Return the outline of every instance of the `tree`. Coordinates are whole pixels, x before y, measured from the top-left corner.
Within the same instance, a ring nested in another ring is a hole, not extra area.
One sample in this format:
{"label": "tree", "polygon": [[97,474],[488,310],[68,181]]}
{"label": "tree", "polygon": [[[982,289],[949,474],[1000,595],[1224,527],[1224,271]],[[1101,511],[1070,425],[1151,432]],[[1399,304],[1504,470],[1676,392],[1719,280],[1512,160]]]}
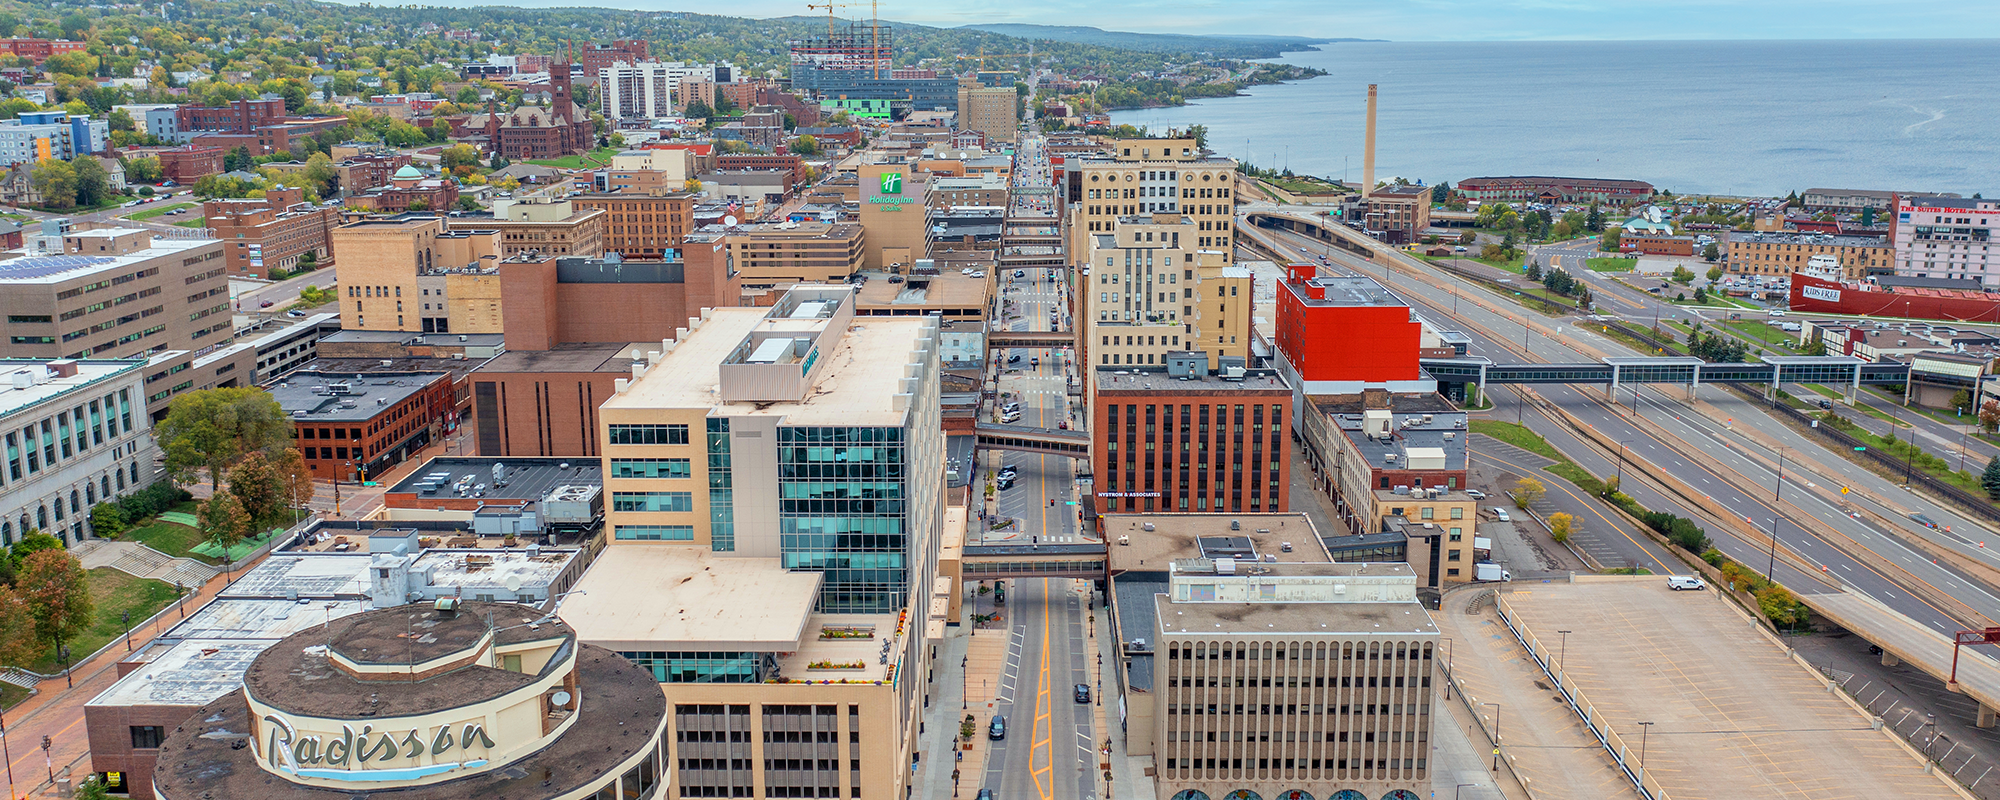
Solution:
{"label": "tree", "polygon": [[197,507],[198,528],[208,542],[212,542],[225,551],[239,543],[251,531],[252,521],[248,514],[232,493],[219,493]]}
{"label": "tree", "polygon": [[716,115],[715,110],[708,104],[699,100],[688,101],[682,116],[692,119],[709,119]]}
{"label": "tree", "polygon": [[1549,516],[1548,520],[1552,539],[1559,544],[1566,544],[1570,539],[1574,529],[1574,517],[1568,513],[1558,512]]}
{"label": "tree", "polygon": [[1445,202],[1449,196],[1450,192],[1450,186],[1448,182],[1440,182],[1432,187],[1430,201],[1435,204],[1440,204]]}
{"label": "tree", "polygon": [[489,164],[489,169],[496,170],[504,169],[510,162],[496,151],[492,155]]}
{"label": "tree", "polygon": [[225,153],[223,166],[226,171],[246,170],[255,165],[255,160],[246,146],[239,146]]}
{"label": "tree", "polygon": [[442,166],[448,171],[460,166],[478,166],[480,160],[477,150],[468,144],[461,143],[445,148],[440,157]]}
{"label": "tree", "polygon": [[1718,282],[1724,276],[1724,270],[1719,267],[1711,267],[1706,273],[1706,277],[1711,284]]}
{"label": "tree", "polygon": [[7,556],[13,567],[18,568],[27,558],[35,553],[47,550],[66,550],[64,543],[54,536],[32,529],[27,534],[8,548]]}
{"label": "tree", "polygon": [[1991,499],[2000,501],[2000,456],[1995,456],[1986,466],[1981,477],[1981,484]]}
{"label": "tree", "polygon": [[250,520],[257,522],[269,521],[282,507],[285,496],[280,476],[264,453],[253,451],[245,455],[229,472],[229,491],[236,499]]}
{"label": "tree", "polygon": [[458,105],[465,106],[473,106],[478,104],[480,99],[478,90],[470,86],[460,87],[453,99]]}
{"label": "tree", "polygon": [[1705,287],[1697,287],[1694,292],[1694,298],[1697,303],[1706,303],[1708,296]]}
{"label": "tree", "polygon": [[1604,232],[1601,236],[1600,250],[1608,252],[1618,252],[1622,233],[1622,229],[1612,229]]}
{"label": "tree", "polygon": [[1978,424],[1984,432],[1990,435],[2000,429],[2000,401],[1987,401],[1981,409],[1978,416]]}
{"label": "tree", "polygon": [[1514,492],[1517,503],[1520,507],[1526,508],[1545,495],[1546,490],[1543,484],[1534,478],[1524,477],[1517,481]]}
{"label": "tree", "polygon": [[801,155],[815,155],[820,152],[816,137],[809,135],[801,135],[790,140],[787,145],[790,152]]}
{"label": "tree", "polygon": [[1950,402],[1950,406],[1960,413],[1970,409],[1973,405],[1972,397],[1969,391],[1961,389],[1952,396]]}
{"label": "tree", "polygon": [[156,434],[167,452],[166,469],[177,481],[186,482],[199,470],[208,470],[212,486],[219,488],[223,473],[249,451],[272,452],[291,445],[292,425],[275,399],[265,390],[245,387],[203,390],[186,393],[174,398],[167,417],[156,428]]}
{"label": "tree", "polygon": [[96,156],[86,154],[76,157],[70,164],[75,175],[76,203],[83,206],[95,206],[105,201],[111,194],[108,173]]}
{"label": "tree", "polygon": [[1604,230],[1605,224],[1605,218],[1603,213],[1597,204],[1593,203],[1590,207],[1587,214],[1585,224],[1585,230],[1592,232],[1599,232]]}
{"label": "tree", "polygon": [[316,152],[306,159],[306,167],[303,171],[301,177],[305,182],[318,189],[321,196],[329,196],[337,192],[339,173],[328,154]]}
{"label": "tree", "polygon": [[0,664],[17,665],[33,662],[38,655],[39,647],[35,633],[34,618],[19,592],[11,586],[14,575],[10,566],[8,574],[10,587],[0,587]]}
{"label": "tree", "polygon": [[[1708,263],[1715,263],[1721,258],[1721,251],[1718,244],[1712,242],[1705,246],[1702,252],[1702,256]],[[1710,271],[1717,277],[1720,277],[1721,268],[1715,268]],[[1716,279],[1712,276],[1711,280]]]}
{"label": "tree", "polygon": [[300,509],[307,508],[317,491],[301,452],[296,448],[285,448],[277,453],[270,461],[271,467],[279,482],[282,497],[288,506]]}
{"label": "tree", "polygon": [[77,191],[75,170],[69,163],[53,158],[45,158],[38,161],[31,174],[31,180],[36,190],[42,197],[43,205],[50,208],[69,208],[75,205]]}
{"label": "tree", "polygon": [[127,530],[128,521],[118,505],[109,501],[100,503],[91,508],[89,519],[93,534],[101,538],[115,538]]}
{"label": "tree", "polygon": [[59,649],[63,643],[89,629],[95,623],[95,610],[88,584],[88,577],[77,558],[63,549],[37,551],[24,559],[16,575],[14,587],[26,607],[33,624],[34,639],[43,646]]}
{"label": "tree", "polygon": [[123,164],[128,181],[140,183],[157,183],[164,177],[158,157],[147,156],[126,159]]}
{"label": "tree", "polygon": [[1460,234],[1458,238],[1458,244],[1461,246],[1469,246],[1475,243],[1477,237],[1475,233],[1471,231],[1467,231]]}

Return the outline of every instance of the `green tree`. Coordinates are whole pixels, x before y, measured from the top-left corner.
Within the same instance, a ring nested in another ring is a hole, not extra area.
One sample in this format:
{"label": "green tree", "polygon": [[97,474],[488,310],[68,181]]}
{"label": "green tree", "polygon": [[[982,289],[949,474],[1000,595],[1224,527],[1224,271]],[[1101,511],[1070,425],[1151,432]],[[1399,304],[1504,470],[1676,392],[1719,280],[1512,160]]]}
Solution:
{"label": "green tree", "polygon": [[1696,302],[1703,303],[1707,301],[1708,295],[1704,287],[1697,287],[1694,292],[1694,298]]}
{"label": "green tree", "polygon": [[273,452],[291,445],[292,425],[275,399],[263,389],[230,387],[189,392],[174,398],[167,417],[156,428],[156,434],[166,451],[166,468],[176,481],[187,482],[200,470],[208,470],[212,486],[218,488],[225,471],[250,451]]}
{"label": "green tree", "polygon": [[95,606],[89,590],[87,573],[76,558],[65,550],[53,549],[34,552],[22,561],[15,578],[14,588],[24,603],[33,622],[34,639],[43,646],[60,650],[62,644],[92,627],[95,621]]}
{"label": "green tree", "polygon": [[270,521],[283,506],[284,494],[280,476],[263,452],[253,451],[245,455],[228,473],[230,494],[234,496],[250,520],[254,522]]}
{"label": "green tree", "polygon": [[101,502],[91,508],[89,519],[91,529],[94,535],[101,538],[116,538],[127,530],[128,522],[121,508],[113,502]]}
{"label": "green tree", "polygon": [[816,155],[820,152],[816,137],[809,135],[801,135],[790,140],[787,144],[787,148],[793,153],[801,155]]}
{"label": "green tree", "polygon": [[96,156],[85,154],[77,157],[70,163],[75,177],[75,200],[78,205],[92,207],[104,202],[111,196],[110,178],[102,163]]}
{"label": "green tree", "polygon": [[66,550],[62,541],[54,536],[33,529],[8,548],[7,557],[17,570],[24,560],[35,553],[47,550]]}
{"label": "green tree", "polygon": [[206,540],[215,544],[225,552],[241,541],[252,530],[252,519],[232,493],[219,493],[197,507],[198,528]]}
{"label": "green tree", "polygon": [[1981,477],[1981,484],[1991,499],[2000,501],[2000,456],[1995,456],[1986,466]]}
{"label": "green tree", "polygon": [[1186,135],[1190,137],[1195,141],[1197,148],[1205,149],[1208,145],[1208,128],[1202,124],[1192,124],[1187,128]]}
{"label": "green tree", "polygon": [[1605,217],[1598,204],[1594,203],[1588,209],[1585,224],[1585,230],[1592,232],[1599,232],[1605,230]]}
{"label": "green tree", "polygon": [[1950,400],[1950,406],[1960,413],[1967,411],[1973,406],[1973,400],[1969,391],[1961,389],[1953,394]]}
{"label": "green tree", "polygon": [[1535,478],[1523,477],[1517,481],[1514,492],[1516,501],[1520,507],[1526,508],[1546,494],[1545,486]]}
{"label": "green tree", "polygon": [[[1702,256],[1708,263],[1715,263],[1721,258],[1721,250],[1718,244],[1711,242],[1705,246],[1702,252]],[[1711,271],[1719,275],[1721,270],[1718,268]]]}
{"label": "green tree", "polygon": [[1705,275],[1710,283],[1714,283],[1720,281],[1724,274],[1724,270],[1720,267],[1711,267]]}
{"label": "green tree", "polygon": [[337,189],[339,173],[328,154],[316,152],[306,160],[306,166],[301,176],[304,181],[318,188],[321,196],[332,196]]}
{"label": "green tree", "polygon": [[164,177],[158,158],[153,156],[145,156],[125,159],[123,164],[128,182],[143,183],[157,183]]}
{"label": "green tree", "polygon": [[1603,233],[1600,238],[1600,244],[1599,249],[1606,252],[1618,252],[1622,233],[1622,229],[1611,229]]}
{"label": "green tree", "polygon": [[245,170],[255,165],[255,160],[246,146],[238,146],[225,153],[223,166],[226,171],[232,171]]}
{"label": "green tree", "polygon": [[443,168],[448,171],[461,166],[478,167],[480,159],[477,150],[468,144],[461,143],[445,148],[440,157]]}
{"label": "green tree", "polygon": [[45,158],[38,161],[31,174],[31,180],[36,190],[42,197],[43,205],[50,208],[66,209],[75,206],[77,196],[76,173],[70,164],[54,158]]}
{"label": "green tree", "polygon": [[478,90],[471,86],[460,87],[453,99],[458,104],[462,106],[468,106],[477,105],[481,99]]}
{"label": "green tree", "polygon": [[82,784],[77,787],[73,796],[74,800],[114,800],[114,796],[109,793],[108,787],[94,774],[85,778]]}

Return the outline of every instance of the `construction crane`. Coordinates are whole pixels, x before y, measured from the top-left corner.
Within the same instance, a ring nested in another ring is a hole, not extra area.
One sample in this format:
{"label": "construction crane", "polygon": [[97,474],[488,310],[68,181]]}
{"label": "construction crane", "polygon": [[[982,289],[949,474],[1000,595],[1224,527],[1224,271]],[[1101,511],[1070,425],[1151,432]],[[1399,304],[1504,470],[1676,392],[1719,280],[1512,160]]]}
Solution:
{"label": "construction crane", "polygon": [[807,3],[807,9],[826,9],[828,18],[828,39],[830,43],[834,35],[835,9],[850,7],[851,4],[830,2],[821,4]]}

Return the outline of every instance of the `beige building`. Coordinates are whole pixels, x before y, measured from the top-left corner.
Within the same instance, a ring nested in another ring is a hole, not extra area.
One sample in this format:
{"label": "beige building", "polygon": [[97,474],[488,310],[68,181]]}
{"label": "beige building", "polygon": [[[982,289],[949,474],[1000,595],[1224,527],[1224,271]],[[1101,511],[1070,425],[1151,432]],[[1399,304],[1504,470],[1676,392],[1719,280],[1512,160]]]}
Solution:
{"label": "beige building", "polygon": [[989,87],[981,84],[975,74],[961,77],[958,89],[958,129],[983,132],[991,141],[1015,142],[1020,123],[1019,96],[1014,86]]}
{"label": "beige building", "polygon": [[613,156],[610,168],[612,172],[656,172],[662,174],[662,179],[674,192],[682,189],[686,181],[698,173],[694,168],[694,152],[688,149],[649,149],[619,152]]}
{"label": "beige building", "polygon": [[578,208],[570,200],[533,196],[495,202],[491,215],[471,214],[448,218],[448,227],[454,230],[495,230],[499,232],[503,258],[530,251],[549,256],[597,256],[604,252],[608,213],[600,209]]}
{"label": "beige building", "polygon": [[655,675],[667,697],[677,765],[670,786],[673,797],[852,797],[898,800],[907,796],[921,712],[927,703],[930,648],[943,637],[944,617],[932,613],[944,527],[963,526],[963,512],[947,518],[943,496],[943,435],[939,418],[939,325],[936,318],[878,319],[856,326],[854,287],[799,284],[768,308],[716,308],[691,321],[682,336],[647,354],[599,411],[610,541],[563,610],[582,641],[615,650]]}
{"label": "beige building", "polygon": [[1161,366],[1169,352],[1200,351],[1206,354],[1209,369],[1248,365],[1251,347],[1252,275],[1248,269],[1228,263],[1224,253],[1196,245],[1201,239],[1194,219],[1180,214],[1160,212],[1119,218],[1111,229],[1087,238],[1090,245],[1080,298],[1084,362],[1097,366]]}
{"label": "beige building", "polygon": [[867,239],[861,226],[849,223],[786,222],[754,224],[732,227],[710,226],[701,233],[723,235],[727,243],[732,264],[744,287],[750,289],[768,288],[803,282],[840,283],[863,267]]}
{"label": "beige building", "polygon": [[1162,212],[1182,214],[1195,222],[1194,247],[1216,250],[1226,262],[1233,259],[1233,191],[1236,161],[1211,156],[1190,138],[1112,140],[1109,157],[1073,157],[1066,169],[1073,174],[1067,191],[1070,232],[1070,254],[1090,251],[1090,235],[1112,231],[1120,218]]}
{"label": "beige building", "polygon": [[901,163],[868,163],[860,166],[860,223],[868,234],[863,268],[874,271],[908,274],[918,259],[929,258],[929,235],[931,224],[930,182],[928,176]]}
{"label": "beige building", "polygon": [[501,333],[498,278],[500,232],[492,229],[446,228],[445,218],[419,214],[364,219],[334,229],[333,246],[352,256],[342,260],[339,277],[342,327],[347,330],[388,330],[433,333]]}
{"label": "beige building", "polygon": [[0,357],[37,358],[142,358],[152,353],[178,349],[197,349],[229,342],[233,335],[223,242],[211,239],[191,238],[156,239],[150,231],[124,228],[62,232],[61,254],[31,255],[19,250],[0,262],[0,312],[4,312],[6,337],[0,344]]}
{"label": "beige building", "polygon": [[1727,271],[1737,274],[1764,275],[1787,275],[1805,270],[1813,256],[1829,256],[1838,261],[1842,280],[1858,280],[1868,275],[1889,274],[1894,270],[1894,247],[1887,239],[1877,237],[1793,232],[1733,232],[1726,234]]}

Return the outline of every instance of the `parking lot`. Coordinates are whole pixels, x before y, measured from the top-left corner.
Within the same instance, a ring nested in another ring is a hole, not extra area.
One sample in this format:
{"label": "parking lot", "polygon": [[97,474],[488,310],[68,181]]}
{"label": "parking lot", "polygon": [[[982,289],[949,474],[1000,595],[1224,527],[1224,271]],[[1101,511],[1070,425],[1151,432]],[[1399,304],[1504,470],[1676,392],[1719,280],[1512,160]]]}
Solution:
{"label": "parking lot", "polygon": [[[1582,695],[1629,742],[1643,742],[1646,765],[1672,797],[1681,798],[1944,798],[1957,796],[1908,751],[1791,657],[1783,646],[1753,626],[1747,616],[1712,591],[1673,592],[1662,577],[1591,576],[1574,583],[1557,582],[1520,585],[1503,596],[1518,620],[1550,649]],[[1547,681],[1527,658],[1486,666],[1490,699],[1548,706],[1555,697],[1534,683]],[[1583,769],[1609,764],[1609,757],[1599,749],[1570,750]]]}

